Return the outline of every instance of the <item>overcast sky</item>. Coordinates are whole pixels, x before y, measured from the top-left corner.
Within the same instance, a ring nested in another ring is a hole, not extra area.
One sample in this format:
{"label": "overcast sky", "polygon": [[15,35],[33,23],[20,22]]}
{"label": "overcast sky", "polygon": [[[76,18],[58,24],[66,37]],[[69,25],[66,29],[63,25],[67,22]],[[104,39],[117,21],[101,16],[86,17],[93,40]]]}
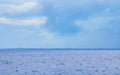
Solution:
{"label": "overcast sky", "polygon": [[69,48],[116,48],[120,48],[120,0],[0,0],[0,48],[16,48],[20,47],[24,48],[28,47],[30,48],[34,47],[45,48]]}

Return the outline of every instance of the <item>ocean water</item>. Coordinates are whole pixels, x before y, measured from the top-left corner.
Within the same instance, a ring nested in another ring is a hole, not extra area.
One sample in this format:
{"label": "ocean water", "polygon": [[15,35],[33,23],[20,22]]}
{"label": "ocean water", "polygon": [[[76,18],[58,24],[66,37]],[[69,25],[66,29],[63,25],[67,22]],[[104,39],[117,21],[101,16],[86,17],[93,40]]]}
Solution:
{"label": "ocean water", "polygon": [[12,51],[6,50],[4,51],[0,51],[0,75],[120,75],[120,51],[118,50],[25,50],[27,51],[21,50],[14,50]]}

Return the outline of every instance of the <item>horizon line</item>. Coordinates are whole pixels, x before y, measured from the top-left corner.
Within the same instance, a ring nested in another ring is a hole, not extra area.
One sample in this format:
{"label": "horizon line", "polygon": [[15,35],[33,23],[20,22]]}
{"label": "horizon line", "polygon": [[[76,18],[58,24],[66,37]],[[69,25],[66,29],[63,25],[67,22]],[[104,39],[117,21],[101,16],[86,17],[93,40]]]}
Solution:
{"label": "horizon line", "polygon": [[120,50],[120,48],[0,48],[0,50]]}

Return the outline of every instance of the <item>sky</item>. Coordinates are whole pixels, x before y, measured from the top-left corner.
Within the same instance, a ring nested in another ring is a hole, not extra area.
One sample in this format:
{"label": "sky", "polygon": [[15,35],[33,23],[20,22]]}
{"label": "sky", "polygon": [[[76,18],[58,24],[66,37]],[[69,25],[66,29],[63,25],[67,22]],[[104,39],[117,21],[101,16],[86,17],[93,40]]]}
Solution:
{"label": "sky", "polygon": [[0,48],[120,48],[120,0],[0,0]]}

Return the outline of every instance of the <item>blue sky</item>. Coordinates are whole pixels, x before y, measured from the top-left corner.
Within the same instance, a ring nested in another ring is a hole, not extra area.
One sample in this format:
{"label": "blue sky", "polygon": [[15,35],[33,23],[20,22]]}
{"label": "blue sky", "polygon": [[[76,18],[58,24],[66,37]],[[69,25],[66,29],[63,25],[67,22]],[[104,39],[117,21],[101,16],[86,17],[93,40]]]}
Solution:
{"label": "blue sky", "polygon": [[28,47],[30,48],[34,47],[39,48],[57,48],[55,47],[64,48],[114,48],[120,48],[120,0],[0,0],[0,48],[16,48],[20,47],[24,48]]}

